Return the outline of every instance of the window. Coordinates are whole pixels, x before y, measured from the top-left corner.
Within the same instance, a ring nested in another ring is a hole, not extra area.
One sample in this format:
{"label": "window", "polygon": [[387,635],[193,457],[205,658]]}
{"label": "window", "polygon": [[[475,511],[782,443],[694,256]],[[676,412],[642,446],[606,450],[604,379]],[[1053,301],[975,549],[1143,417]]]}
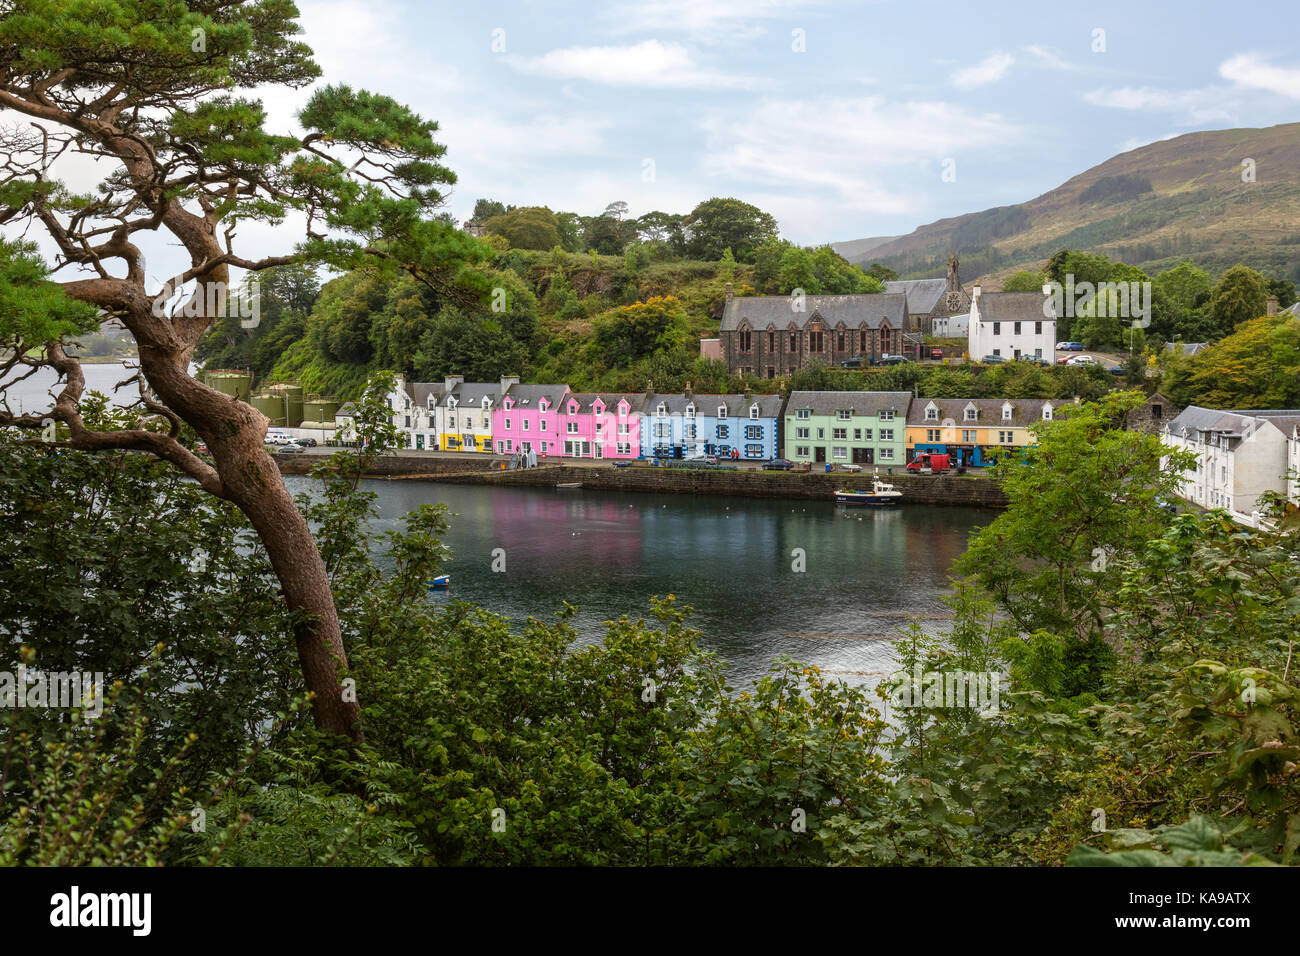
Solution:
{"label": "window", "polygon": [[810,418],[810,409],[798,409],[796,412],[796,417],[801,420],[806,420]]}
{"label": "window", "polygon": [[727,405],[719,405],[717,412],[717,418],[721,419],[728,417],[727,412]]}
{"label": "window", "polygon": [[996,336],[1000,334],[1000,322],[994,322],[992,334]]}
{"label": "window", "polygon": [[566,423],[566,434],[577,434],[578,430],[578,423],[571,421]]}
{"label": "window", "polygon": [[789,351],[794,352],[798,351],[798,333],[793,331],[789,333]]}
{"label": "window", "polygon": [[695,422],[692,422],[685,425],[684,430],[686,438],[693,439],[697,437],[696,426]]}
{"label": "window", "polygon": [[748,458],[760,458],[764,457],[764,450],[762,445],[754,444],[745,445],[745,456]]}
{"label": "window", "polygon": [[456,420],[454,415],[449,417],[448,424],[449,429],[456,429]]}
{"label": "window", "polygon": [[824,428],[817,428],[817,439],[824,439]]}
{"label": "window", "polygon": [[750,440],[758,440],[763,438],[763,427],[759,425],[746,426],[745,437]]}
{"label": "window", "polygon": [[599,419],[595,423],[595,434],[598,436],[602,434],[603,424]]}
{"label": "window", "polygon": [[664,417],[666,414],[666,405],[662,403],[657,406],[656,413],[655,413],[657,417]]}
{"label": "window", "polygon": [[620,422],[617,427],[617,434],[620,436],[626,436],[630,435],[630,424],[626,422]]}
{"label": "window", "polygon": [[873,440],[873,429],[863,429],[863,440],[868,442]]}
{"label": "window", "polygon": [[631,451],[631,443],[621,442],[617,444],[617,453],[621,455],[630,455]]}
{"label": "window", "polygon": [[878,417],[880,421],[885,422],[893,421],[895,417],[895,412],[892,410],[883,410],[879,412]]}
{"label": "window", "polygon": [[[1162,419],[1162,406],[1159,404],[1151,404],[1151,414],[1154,419]],[[1050,408],[1044,408],[1044,418],[1050,417]]]}
{"label": "window", "polygon": [[775,366],[766,366],[766,378],[771,379],[775,377]]}
{"label": "window", "polygon": [[740,351],[745,352],[751,351],[752,341],[751,331],[747,329],[739,332],[739,345]]}
{"label": "window", "polygon": [[548,451],[548,442],[542,441],[540,444],[540,452],[545,455]]}
{"label": "window", "polygon": [[841,409],[837,411],[837,419],[841,421],[846,421],[850,419],[851,415],[851,410]]}
{"label": "window", "polygon": [[544,418],[539,421],[539,431],[544,432],[548,431],[547,424],[547,420]]}
{"label": "window", "polygon": [[696,409],[693,403],[687,404],[685,415],[689,418],[694,418],[696,413]]}
{"label": "window", "polygon": [[999,431],[999,443],[1006,445],[1012,444],[1013,440],[1013,431]]}
{"label": "window", "polygon": [[716,437],[720,440],[729,438],[729,426],[722,424],[718,424],[716,430]]}
{"label": "window", "polygon": [[879,433],[879,440],[884,442],[894,441],[894,433],[893,429],[881,429]]}
{"label": "window", "polygon": [[483,418],[483,422],[482,426],[484,430],[489,430],[491,426],[490,425],[490,417],[485,414]]}
{"label": "window", "polygon": [[759,419],[759,408],[758,404],[754,404],[750,406],[749,415],[750,419]]}
{"label": "window", "polygon": [[838,446],[834,446],[832,450],[832,457],[836,460],[847,460],[848,456],[846,447]]}
{"label": "window", "polygon": [[808,439],[810,436],[810,429],[806,427],[800,427],[796,429],[796,438],[801,439]]}
{"label": "window", "polygon": [[405,427],[410,429],[411,423],[411,416],[406,414],[405,419]]}
{"label": "window", "polygon": [[1002,421],[1010,421],[1012,418],[1013,409],[1009,405],[1002,408]]}
{"label": "window", "polygon": [[776,332],[769,330],[768,333],[768,351],[771,352],[776,350]]}
{"label": "window", "polygon": [[855,441],[860,441],[862,437],[862,429],[858,428],[853,429],[853,437]]}
{"label": "window", "polygon": [[939,417],[938,409],[934,407],[927,407],[925,411],[925,421],[938,421]]}
{"label": "window", "polygon": [[967,407],[964,411],[964,421],[976,421],[978,417],[978,410],[974,407]]}
{"label": "window", "polygon": [[867,352],[867,331],[864,329],[860,331],[860,339],[859,352]]}
{"label": "window", "polygon": [[847,429],[843,428],[833,428],[833,439],[838,440],[847,440]]}
{"label": "window", "polygon": [[894,449],[890,448],[880,448],[877,453],[880,460],[885,461],[894,460]]}
{"label": "window", "polygon": [[836,349],[840,351],[845,351],[845,333],[842,331],[837,331],[837,340]]}
{"label": "window", "polygon": [[667,423],[656,423],[655,428],[655,437],[660,438],[670,437],[671,433],[671,426]]}
{"label": "window", "polygon": [[927,429],[926,434],[928,442],[939,442],[941,439],[941,429]]}
{"label": "window", "polygon": [[962,441],[965,443],[975,443],[977,439],[977,430],[962,430]]}
{"label": "window", "polygon": [[1018,321],[1013,323],[1013,334],[1017,336],[1021,334],[1021,322]]}
{"label": "window", "polygon": [[809,446],[796,446],[795,453],[797,457],[809,457]]}
{"label": "window", "polygon": [[506,440],[505,444],[506,446],[506,452],[513,452],[512,441],[510,440]]}
{"label": "window", "polygon": [[1043,406],[1042,416],[1044,420],[1052,420],[1053,410],[1051,404]]}
{"label": "window", "polygon": [[810,345],[808,349],[812,352],[822,352],[824,349],[824,333],[820,331],[809,332]]}
{"label": "window", "polygon": [[1035,335],[1042,335],[1042,321],[1035,321]]}
{"label": "window", "polygon": [[504,442],[499,440],[497,442],[497,450],[498,454],[504,453]]}
{"label": "window", "polygon": [[504,422],[504,430],[511,430],[511,419],[505,417]]}

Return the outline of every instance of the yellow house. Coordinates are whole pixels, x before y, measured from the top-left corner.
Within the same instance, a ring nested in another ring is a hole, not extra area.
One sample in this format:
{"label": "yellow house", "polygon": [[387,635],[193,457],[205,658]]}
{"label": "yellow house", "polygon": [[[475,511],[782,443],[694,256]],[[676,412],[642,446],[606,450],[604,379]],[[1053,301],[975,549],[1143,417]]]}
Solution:
{"label": "yellow house", "polygon": [[996,453],[1022,448],[1036,443],[1029,426],[1040,420],[1050,420],[1062,402],[1044,399],[948,399],[919,397],[911,401],[906,428],[906,454],[909,461],[922,451],[950,455],[953,464],[978,467],[992,464]]}

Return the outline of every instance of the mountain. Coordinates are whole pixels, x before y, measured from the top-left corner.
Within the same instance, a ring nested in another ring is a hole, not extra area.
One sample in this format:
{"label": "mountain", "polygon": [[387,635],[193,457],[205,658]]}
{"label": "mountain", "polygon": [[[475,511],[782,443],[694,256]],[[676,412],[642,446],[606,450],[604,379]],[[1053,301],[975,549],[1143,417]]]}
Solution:
{"label": "mountain", "polygon": [[870,253],[875,249],[901,237],[889,236],[830,243],[833,250],[852,263],[861,263],[869,265]]}
{"label": "mountain", "polygon": [[[1190,133],[1122,153],[1028,202],[935,221],[907,235],[880,242],[874,239],[835,244],[837,249],[858,246],[848,260],[865,264],[879,260],[906,277],[943,275],[949,253],[959,253],[963,277],[1004,276],[1019,268],[1038,266],[1062,247],[1097,252],[1151,271],[1186,257],[1216,272],[1241,261],[1265,272],[1300,281],[1300,122],[1259,129],[1236,129]],[[1253,181],[1243,181],[1246,159],[1253,160]]]}

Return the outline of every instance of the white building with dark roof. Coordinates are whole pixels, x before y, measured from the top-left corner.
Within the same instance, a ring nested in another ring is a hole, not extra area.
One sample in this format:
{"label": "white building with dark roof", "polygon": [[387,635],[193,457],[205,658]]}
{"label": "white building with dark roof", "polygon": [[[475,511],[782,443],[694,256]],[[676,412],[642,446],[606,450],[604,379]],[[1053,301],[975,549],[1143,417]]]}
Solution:
{"label": "white building with dark roof", "polygon": [[1185,500],[1206,509],[1222,508],[1244,519],[1257,511],[1257,498],[1268,490],[1293,497],[1296,490],[1294,482],[1288,482],[1288,469],[1300,459],[1294,447],[1300,420],[1300,410],[1254,410],[1224,411],[1189,406],[1165,427],[1160,439],[1171,448],[1190,452],[1197,457],[1193,467],[1185,472],[1179,493]]}
{"label": "white building with dark roof", "polygon": [[1037,358],[1050,363],[1055,355],[1056,315],[1051,297],[1043,292],[1012,292],[982,293],[977,284],[972,291],[968,335],[968,356],[973,361],[979,361],[988,356],[998,356],[1004,359]]}

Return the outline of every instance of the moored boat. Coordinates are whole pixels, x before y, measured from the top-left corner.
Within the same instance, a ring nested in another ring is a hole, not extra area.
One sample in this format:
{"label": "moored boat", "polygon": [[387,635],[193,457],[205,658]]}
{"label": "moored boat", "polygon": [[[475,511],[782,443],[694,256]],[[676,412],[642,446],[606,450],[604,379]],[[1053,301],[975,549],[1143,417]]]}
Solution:
{"label": "moored boat", "polygon": [[902,493],[894,485],[882,481],[877,477],[873,477],[871,490],[840,488],[834,492],[835,501],[842,504],[883,505],[897,504],[902,499]]}
{"label": "moored boat", "polygon": [[442,574],[428,580],[427,584],[430,589],[445,589],[449,587],[451,580],[450,574]]}

